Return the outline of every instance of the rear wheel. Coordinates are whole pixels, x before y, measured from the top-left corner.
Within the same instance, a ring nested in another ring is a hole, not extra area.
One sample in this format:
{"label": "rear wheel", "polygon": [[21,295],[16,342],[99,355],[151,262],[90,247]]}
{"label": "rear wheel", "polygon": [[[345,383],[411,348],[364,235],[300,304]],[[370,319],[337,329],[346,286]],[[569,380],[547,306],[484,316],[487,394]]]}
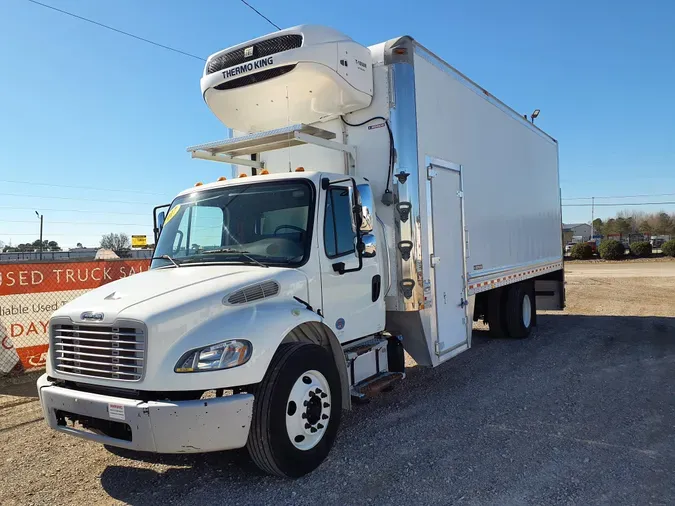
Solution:
{"label": "rear wheel", "polygon": [[490,290],[487,294],[487,313],[486,318],[489,329],[490,336],[494,338],[500,338],[507,337],[507,329],[505,319],[505,289],[500,287]]}
{"label": "rear wheel", "polygon": [[310,472],[320,465],[328,454],[336,437],[341,415],[341,385],[338,372],[331,354],[320,346],[307,343],[281,344],[274,357],[265,376],[256,389],[251,427],[247,447],[254,462],[265,472],[286,477],[298,477]]}
{"label": "rear wheel", "polygon": [[536,316],[535,297],[532,283],[526,282],[522,282],[509,286],[506,296],[505,307],[505,317],[506,329],[509,337],[516,338],[525,338],[530,335]]}

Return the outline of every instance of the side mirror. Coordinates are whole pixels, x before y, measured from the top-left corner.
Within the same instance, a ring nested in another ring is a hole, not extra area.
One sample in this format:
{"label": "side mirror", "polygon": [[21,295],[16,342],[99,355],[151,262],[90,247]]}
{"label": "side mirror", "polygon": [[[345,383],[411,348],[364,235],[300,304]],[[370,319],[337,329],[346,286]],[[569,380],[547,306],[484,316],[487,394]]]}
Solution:
{"label": "side mirror", "polygon": [[376,256],[376,239],[375,235],[371,234],[366,234],[361,237],[361,243],[360,241],[362,251],[361,254],[364,258],[372,258]]}
{"label": "side mirror", "polygon": [[154,228],[153,228],[155,243],[155,247],[158,243],[159,236],[164,224],[166,216],[164,209],[168,209],[170,207],[170,203],[165,205],[156,206],[153,210],[153,220]]}
{"label": "side mirror", "polygon": [[361,184],[356,186],[355,198],[357,206],[360,206],[360,232],[363,234],[370,234],[374,229],[375,209],[374,200],[371,188],[369,184]]}

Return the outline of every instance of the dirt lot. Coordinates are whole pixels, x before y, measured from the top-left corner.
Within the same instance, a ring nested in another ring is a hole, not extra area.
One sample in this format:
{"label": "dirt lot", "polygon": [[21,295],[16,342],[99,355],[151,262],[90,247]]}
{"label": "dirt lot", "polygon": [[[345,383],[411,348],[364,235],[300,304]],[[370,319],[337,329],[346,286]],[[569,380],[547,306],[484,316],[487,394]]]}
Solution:
{"label": "dirt lot", "polygon": [[261,475],[241,452],[171,457],[113,454],[97,445],[50,432],[41,420],[31,384],[3,386],[0,394],[0,504],[202,504],[207,503],[250,504],[675,504],[675,317],[675,265],[594,264],[573,263],[567,272],[567,311],[540,315],[536,336],[525,341],[491,340],[479,326],[474,333],[474,348],[435,370],[411,368],[408,379],[396,390],[348,414],[330,458],[313,474],[293,482]]}

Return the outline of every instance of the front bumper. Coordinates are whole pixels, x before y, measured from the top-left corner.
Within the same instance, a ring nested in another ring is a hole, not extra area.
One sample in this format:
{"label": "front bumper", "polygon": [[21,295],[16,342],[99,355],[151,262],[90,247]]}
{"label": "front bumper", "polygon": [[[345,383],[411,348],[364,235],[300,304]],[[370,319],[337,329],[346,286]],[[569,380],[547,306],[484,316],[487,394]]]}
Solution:
{"label": "front bumper", "polygon": [[[195,453],[233,449],[245,446],[250,428],[254,398],[252,394],[241,394],[204,400],[178,401],[142,401],[85,392],[60,387],[51,382],[45,374],[38,379],[37,388],[45,419],[52,429],[75,436],[105,444],[134,450],[161,453]],[[105,426],[109,435],[87,431],[79,424],[65,423],[74,418],[87,421],[95,426]]]}

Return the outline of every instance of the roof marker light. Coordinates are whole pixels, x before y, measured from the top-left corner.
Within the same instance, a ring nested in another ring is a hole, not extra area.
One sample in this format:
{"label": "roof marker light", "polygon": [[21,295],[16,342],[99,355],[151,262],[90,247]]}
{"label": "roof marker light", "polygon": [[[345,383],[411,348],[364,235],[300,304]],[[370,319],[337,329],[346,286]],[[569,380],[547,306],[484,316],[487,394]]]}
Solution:
{"label": "roof marker light", "polygon": [[270,172],[266,169],[264,169],[258,174],[261,175],[268,175],[269,173]]}
{"label": "roof marker light", "polygon": [[228,179],[224,176],[222,176],[218,178],[217,181],[224,181]]}
{"label": "roof marker light", "polygon": [[196,182],[194,185],[196,187],[201,186],[204,184],[201,182]]}
{"label": "roof marker light", "polygon": [[295,169],[295,172],[303,172],[305,171],[304,167],[300,166]]}
{"label": "roof marker light", "polygon": [[238,177],[241,178],[247,177],[247,174],[245,173],[240,174]]}

